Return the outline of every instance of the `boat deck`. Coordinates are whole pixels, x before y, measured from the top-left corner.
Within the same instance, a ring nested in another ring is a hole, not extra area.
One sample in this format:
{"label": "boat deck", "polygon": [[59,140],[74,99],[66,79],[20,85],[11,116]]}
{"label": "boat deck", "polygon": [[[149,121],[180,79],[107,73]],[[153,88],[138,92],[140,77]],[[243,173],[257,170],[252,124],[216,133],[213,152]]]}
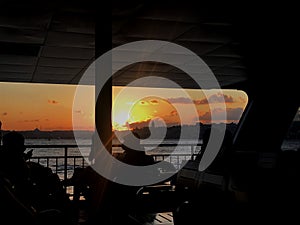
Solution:
{"label": "boat deck", "polygon": [[156,215],[154,224],[169,225],[173,225],[173,214],[171,212],[168,212],[164,213],[160,213]]}
{"label": "boat deck", "polygon": [[163,212],[165,213],[160,213],[149,215],[149,217],[145,216],[141,217],[135,217],[131,216],[132,221],[136,222],[136,224],[141,225],[173,225],[173,217],[172,212]]}
{"label": "boat deck", "polygon": [[[172,212],[162,212],[164,213],[149,214],[141,216],[135,216],[129,215],[130,220],[135,224],[133,225],[174,225],[173,220],[173,216]],[[79,215],[78,225],[86,225],[87,223],[87,216],[84,210],[80,210]]]}

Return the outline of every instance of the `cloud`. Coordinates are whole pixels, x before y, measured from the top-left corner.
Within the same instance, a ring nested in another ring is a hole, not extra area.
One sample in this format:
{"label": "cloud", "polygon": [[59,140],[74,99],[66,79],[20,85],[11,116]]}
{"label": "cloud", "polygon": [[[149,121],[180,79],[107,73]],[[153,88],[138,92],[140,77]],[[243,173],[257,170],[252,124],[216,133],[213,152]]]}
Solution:
{"label": "cloud", "polygon": [[9,114],[7,112],[3,112],[2,115],[3,116],[7,116]]}
{"label": "cloud", "polygon": [[144,100],[138,102],[140,103],[138,104],[143,105],[148,105],[150,104],[146,101],[142,101]]}
{"label": "cloud", "polygon": [[149,119],[150,120],[136,122],[132,123],[128,123],[126,124],[128,128],[133,129],[140,129],[144,127],[148,127],[151,120]]}
{"label": "cloud", "polygon": [[173,104],[189,104],[193,103],[193,100],[189,99],[191,98],[182,97],[179,97],[175,98],[168,98],[167,101]]}
{"label": "cloud", "polygon": [[211,103],[223,103],[221,102],[225,101],[225,103],[233,103],[234,101],[233,97],[225,94],[219,93],[211,95],[207,100],[207,98],[196,100],[193,102],[198,105],[203,104],[208,104],[208,102]]}
{"label": "cloud", "polygon": [[51,104],[58,104],[59,102],[55,100],[48,100],[48,103]]}
{"label": "cloud", "polygon": [[194,104],[197,105],[208,104],[208,100],[205,98],[206,99],[202,99],[194,100]]}
{"label": "cloud", "polygon": [[154,99],[150,101],[150,104],[155,105],[157,105],[159,103],[158,100]]}
{"label": "cloud", "polygon": [[[226,120],[230,122],[231,121],[239,122],[238,121],[243,113],[243,109],[241,108],[227,108],[226,111]],[[218,108],[213,110],[214,113],[216,122],[220,121],[224,121],[223,115],[224,111],[223,109]],[[211,114],[212,113],[208,112],[203,113],[205,114],[199,115],[199,121],[206,123],[211,123]]]}
{"label": "cloud", "polygon": [[241,108],[228,108],[227,111],[227,120],[239,120],[243,112],[243,109]]}
{"label": "cloud", "polygon": [[208,104],[208,102],[213,103],[222,103],[224,100],[226,104],[227,103],[233,103],[234,101],[233,97],[225,94],[219,93],[211,95],[208,99],[206,98],[193,100],[189,98],[183,97],[174,98],[170,98],[166,99],[171,103],[176,104],[192,104],[192,103],[196,105]]}

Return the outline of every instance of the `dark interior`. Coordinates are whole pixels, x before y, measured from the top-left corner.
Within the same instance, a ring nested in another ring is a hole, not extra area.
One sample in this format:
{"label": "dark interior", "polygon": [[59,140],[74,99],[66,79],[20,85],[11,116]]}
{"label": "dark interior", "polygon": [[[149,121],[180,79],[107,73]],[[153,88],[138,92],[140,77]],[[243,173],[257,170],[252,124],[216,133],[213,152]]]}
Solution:
{"label": "dark interior", "polygon": [[[18,82],[68,84],[77,84],[84,72],[96,57],[113,48],[130,42],[144,40],[160,40],[172,42],[188,48],[202,58],[213,72],[222,88],[243,90],[248,94],[249,100],[248,105],[240,121],[234,141],[234,148],[236,152],[236,178],[249,195],[249,202],[238,206],[228,219],[225,214],[217,218],[225,221],[242,216],[240,223],[263,221],[267,223],[276,221],[274,218],[284,212],[282,218],[290,220],[299,207],[290,205],[299,201],[299,183],[299,174],[290,177],[276,168],[265,168],[262,162],[267,158],[281,162],[281,144],[299,107],[298,61],[299,35],[297,31],[299,26],[299,15],[296,4],[291,5],[286,2],[273,2],[267,6],[260,3],[237,1],[159,1],[153,0],[115,1],[102,3],[101,1],[79,1],[1,1],[0,6],[0,82]],[[164,77],[174,81],[184,88],[198,88],[188,75],[172,66],[155,62],[146,62],[126,67],[114,74],[112,80],[108,85],[123,86],[137,78],[152,75]],[[206,211],[200,203],[181,208],[177,224],[200,224],[202,215],[195,216],[199,210]],[[127,52],[121,60],[125,61]],[[214,213],[222,213],[221,209]],[[95,222],[101,221],[98,217]]]}

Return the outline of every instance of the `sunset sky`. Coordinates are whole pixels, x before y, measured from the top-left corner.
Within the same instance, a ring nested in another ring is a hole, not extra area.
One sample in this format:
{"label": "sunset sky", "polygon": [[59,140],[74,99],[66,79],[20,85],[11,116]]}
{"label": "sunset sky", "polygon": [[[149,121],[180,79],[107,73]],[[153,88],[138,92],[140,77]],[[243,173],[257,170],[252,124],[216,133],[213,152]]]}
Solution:
{"label": "sunset sky", "polygon": [[[7,83],[0,83],[0,118],[3,130],[32,130],[36,128],[43,130],[69,130],[73,129],[72,122],[72,116],[79,121],[80,126],[75,129],[88,130],[94,130],[94,87],[90,86],[86,86],[85,95],[80,97],[79,100],[84,102],[84,107],[80,108],[73,108],[73,102],[76,89],[75,85],[32,84]],[[113,87],[113,110],[112,117],[114,129],[121,130],[131,128],[144,126],[148,124],[150,120],[154,120],[159,124],[164,122],[167,126],[177,125],[181,122],[192,125],[199,122],[206,123],[210,123],[210,110],[203,92],[199,90],[190,90],[143,88],[127,87],[125,92],[122,87]],[[223,94],[226,103],[227,121],[212,121],[215,122],[237,122],[239,119],[248,101],[247,95],[243,91],[229,90],[223,90],[222,95],[218,89],[205,92],[211,103],[211,109],[218,113],[220,110],[220,98]],[[197,116],[188,108],[194,106]],[[179,112],[178,108],[188,109]]]}

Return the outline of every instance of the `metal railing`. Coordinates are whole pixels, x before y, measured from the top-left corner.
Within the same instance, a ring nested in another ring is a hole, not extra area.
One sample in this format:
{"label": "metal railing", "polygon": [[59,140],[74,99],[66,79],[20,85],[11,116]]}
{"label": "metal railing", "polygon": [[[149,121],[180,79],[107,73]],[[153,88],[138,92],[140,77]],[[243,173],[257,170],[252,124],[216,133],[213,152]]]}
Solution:
{"label": "metal railing", "polygon": [[[84,167],[86,166],[86,162],[83,155],[69,155],[69,149],[73,148],[84,147],[90,148],[90,145],[26,145],[27,150],[28,149],[63,149],[63,154],[61,155],[57,155],[51,154],[49,151],[49,155],[38,156],[34,156],[29,159],[29,161],[37,162],[38,163],[49,168],[51,168],[54,173],[59,174],[61,179],[66,180],[71,177],[69,175],[68,177],[68,172],[73,172],[76,167]],[[77,162],[80,161],[80,163]]]}
{"label": "metal railing", "polygon": [[[56,155],[49,153],[49,155],[46,154],[42,156],[33,156],[28,160],[39,163],[47,167],[51,168],[54,173],[58,174],[61,180],[66,180],[72,176],[75,168],[79,167],[83,168],[90,164],[86,160],[87,155],[70,155],[70,149],[86,148],[90,148],[92,145],[26,145],[26,149],[36,149],[36,151],[43,149],[59,149],[63,150],[61,155]],[[177,170],[180,166],[183,160],[187,160],[194,157],[200,149],[196,149],[202,144],[192,144],[194,145],[186,144],[178,144],[183,147],[190,147],[190,153],[178,153],[174,154],[164,153],[150,153],[153,157],[155,161],[160,161],[164,160],[169,162],[173,164]],[[170,147],[179,146],[175,144],[161,144],[157,147]],[[112,145],[113,149],[113,153],[115,148],[121,148],[120,144]],[[154,145],[148,144],[144,147],[150,147]],[[120,151],[115,151],[117,155]]]}

